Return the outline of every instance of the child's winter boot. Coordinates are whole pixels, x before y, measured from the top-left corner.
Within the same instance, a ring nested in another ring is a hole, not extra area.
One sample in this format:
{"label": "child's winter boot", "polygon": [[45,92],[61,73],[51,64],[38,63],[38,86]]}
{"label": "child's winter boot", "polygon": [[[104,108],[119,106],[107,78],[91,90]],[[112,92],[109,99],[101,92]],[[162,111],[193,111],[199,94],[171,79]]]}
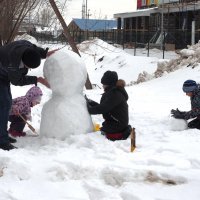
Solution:
{"label": "child's winter boot", "polygon": [[22,137],[26,136],[26,133],[21,131],[17,131],[15,130],[9,129],[9,134],[14,137]]}

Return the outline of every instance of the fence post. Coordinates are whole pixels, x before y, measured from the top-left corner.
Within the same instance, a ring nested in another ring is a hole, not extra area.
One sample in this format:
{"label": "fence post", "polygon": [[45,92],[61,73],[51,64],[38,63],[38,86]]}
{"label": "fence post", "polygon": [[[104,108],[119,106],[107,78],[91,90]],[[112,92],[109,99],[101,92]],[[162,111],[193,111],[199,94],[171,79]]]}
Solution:
{"label": "fence post", "polygon": [[136,52],[137,44],[137,32],[138,22],[138,18],[136,16],[136,24],[135,31],[136,29],[135,38],[135,45],[134,52],[134,56],[136,56]]}
{"label": "fence post", "polygon": [[163,40],[162,42],[163,44],[162,43],[163,51],[163,60],[164,58],[165,54],[164,56],[165,52],[165,30],[163,33],[164,35],[162,36]]}
{"label": "fence post", "polygon": [[122,32],[122,44],[124,50],[124,46],[125,34],[125,29],[123,29]]}

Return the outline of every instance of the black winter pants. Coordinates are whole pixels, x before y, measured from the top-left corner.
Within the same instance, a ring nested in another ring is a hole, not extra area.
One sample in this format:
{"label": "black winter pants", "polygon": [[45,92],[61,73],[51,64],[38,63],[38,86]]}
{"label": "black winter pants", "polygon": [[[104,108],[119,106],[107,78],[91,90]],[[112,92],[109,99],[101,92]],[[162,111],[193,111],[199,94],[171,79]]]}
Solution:
{"label": "black winter pants", "polygon": [[0,81],[0,144],[4,144],[9,142],[8,139],[7,125],[8,123],[9,114],[12,102],[12,98],[10,88],[10,83],[4,83]]}
{"label": "black winter pants", "polygon": [[188,127],[191,128],[193,128],[200,129],[200,119],[196,118],[195,119],[188,123]]}
{"label": "black winter pants", "polygon": [[[11,130],[14,130],[19,132],[23,132],[23,130],[26,124],[22,118],[18,116],[12,115],[10,116],[9,117],[9,121],[11,122],[10,127]],[[26,119],[26,118],[23,114],[22,116]]]}

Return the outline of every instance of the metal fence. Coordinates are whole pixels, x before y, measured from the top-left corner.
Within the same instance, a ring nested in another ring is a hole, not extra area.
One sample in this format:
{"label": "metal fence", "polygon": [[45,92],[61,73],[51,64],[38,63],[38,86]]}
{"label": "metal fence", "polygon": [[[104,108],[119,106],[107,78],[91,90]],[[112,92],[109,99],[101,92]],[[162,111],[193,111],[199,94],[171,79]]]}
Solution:
{"label": "metal fence", "polygon": [[[159,30],[157,31],[129,30],[118,30],[114,30],[94,31],[93,32],[85,31],[75,31],[70,33],[76,43],[80,43],[86,40],[90,40],[96,38],[102,39],[102,40],[111,44],[119,44],[127,48],[136,48],[140,47],[151,48],[165,48],[169,44],[173,45],[175,49],[181,49],[186,47],[191,44],[191,31],[174,30],[174,31],[171,30],[163,32],[163,43],[161,43],[161,33]],[[42,43],[59,43],[66,44],[67,41],[63,34],[57,35],[56,36],[48,33],[40,33],[34,32],[30,34],[35,37],[39,41]],[[195,31],[195,43],[199,42],[200,36],[200,31]]]}

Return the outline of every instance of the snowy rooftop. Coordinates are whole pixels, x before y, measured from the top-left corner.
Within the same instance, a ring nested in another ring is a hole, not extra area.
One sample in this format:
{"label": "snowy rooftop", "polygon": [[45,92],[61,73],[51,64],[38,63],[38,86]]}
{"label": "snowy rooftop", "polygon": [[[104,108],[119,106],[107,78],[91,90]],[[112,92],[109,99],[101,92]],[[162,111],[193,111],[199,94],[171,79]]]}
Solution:
{"label": "snowy rooftop", "polygon": [[75,21],[74,22],[81,30],[85,30],[96,31],[102,30],[115,29],[117,26],[117,21],[115,20],[110,20],[94,19],[79,19],[75,18],[71,21]]}

